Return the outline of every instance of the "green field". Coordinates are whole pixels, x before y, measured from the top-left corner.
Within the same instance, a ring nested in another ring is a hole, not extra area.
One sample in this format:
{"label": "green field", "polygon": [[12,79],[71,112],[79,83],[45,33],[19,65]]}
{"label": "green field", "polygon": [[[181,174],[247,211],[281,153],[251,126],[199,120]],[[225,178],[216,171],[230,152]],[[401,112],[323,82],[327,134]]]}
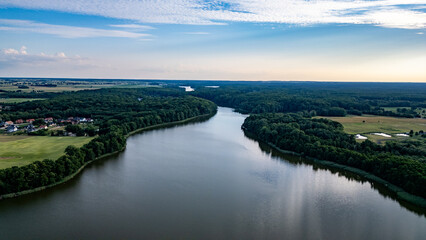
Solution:
{"label": "green field", "polygon": [[79,147],[89,142],[94,137],[61,137],[39,136],[14,136],[0,135],[0,169],[2,169],[14,166],[22,166],[38,160],[50,159],[55,160],[63,154],[66,147],[72,145]]}
{"label": "green field", "polygon": [[0,98],[0,103],[19,103],[31,101],[40,100],[45,100],[42,98]]}
{"label": "green field", "polygon": [[426,119],[414,118],[400,118],[380,116],[365,115],[363,116],[357,116],[335,117],[324,117],[335,121],[340,122],[344,127],[345,132],[352,134],[365,133],[370,133],[381,132],[389,134],[401,133],[408,132],[412,130],[415,132],[421,130],[426,130]]}
{"label": "green field", "polygon": [[[426,119],[414,118],[401,118],[380,116],[366,115],[361,116],[332,117],[320,117],[323,118],[327,118],[341,123],[344,127],[345,132],[352,134],[361,134],[366,137],[370,140],[377,143],[382,144],[390,140],[406,140],[408,137],[398,137],[393,134],[399,133],[403,133],[410,132],[411,129],[415,132],[422,130],[426,131]],[[390,138],[369,134],[370,133],[385,133],[393,136]]]}

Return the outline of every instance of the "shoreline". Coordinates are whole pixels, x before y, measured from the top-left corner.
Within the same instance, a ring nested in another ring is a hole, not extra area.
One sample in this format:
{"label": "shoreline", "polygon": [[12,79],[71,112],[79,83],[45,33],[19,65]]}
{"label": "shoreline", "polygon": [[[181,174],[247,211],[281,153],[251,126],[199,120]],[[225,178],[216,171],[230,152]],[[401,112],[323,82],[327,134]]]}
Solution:
{"label": "shoreline", "polygon": [[[85,163],[75,172],[59,181],[55,183],[49,185],[36,188],[13,193],[3,194],[5,195],[0,195],[0,201],[4,199],[9,199],[41,191],[50,188],[54,187],[67,182],[72,179],[85,169],[85,167],[94,162],[99,160],[104,159],[119,153],[125,150],[126,146],[123,147],[123,148],[117,151],[110,153],[102,155],[95,159]],[[127,143],[127,139],[131,136],[145,131],[163,128],[190,122],[196,120],[208,119],[215,115],[217,111],[211,114],[206,114],[189,118],[183,120],[165,123],[158,124],[138,129],[131,132],[125,135],[126,141]]]}
{"label": "shoreline", "polygon": [[249,136],[254,138],[256,141],[264,143],[275,150],[281,153],[286,154],[302,157],[317,164],[327,167],[335,168],[353,173],[362,177],[374,183],[380,184],[384,187],[389,191],[394,194],[395,198],[400,201],[406,202],[420,208],[426,209],[426,199],[424,198],[407,192],[401,188],[381,178],[363,170],[353,167],[336,163],[307,156],[304,156],[301,154],[293,151],[283,150],[271,143],[263,141],[259,139],[253,134],[244,129],[243,129],[246,134],[247,132]]}

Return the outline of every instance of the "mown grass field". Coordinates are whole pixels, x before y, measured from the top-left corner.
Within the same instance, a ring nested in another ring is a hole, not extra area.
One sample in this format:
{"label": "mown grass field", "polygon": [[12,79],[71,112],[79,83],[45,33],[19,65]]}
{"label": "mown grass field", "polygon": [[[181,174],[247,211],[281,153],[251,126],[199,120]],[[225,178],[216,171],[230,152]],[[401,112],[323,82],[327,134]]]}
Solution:
{"label": "mown grass field", "polygon": [[344,127],[345,132],[352,134],[361,134],[366,137],[370,140],[377,143],[383,143],[390,140],[404,140],[408,137],[397,137],[394,135],[390,138],[369,134],[370,133],[385,133],[390,135],[398,133],[402,133],[409,132],[411,129],[415,132],[422,130],[426,131],[426,119],[414,118],[400,118],[380,116],[366,115],[361,116],[332,117],[324,117],[341,123]]}
{"label": "mown grass field", "polygon": [[365,115],[363,116],[357,116],[335,117],[326,117],[326,118],[339,122],[344,126],[345,132],[352,134],[381,132],[389,134],[401,133],[408,132],[412,130],[415,132],[421,130],[426,131],[426,119],[414,118],[400,118],[380,116]]}
{"label": "mown grass field", "polygon": [[0,103],[19,103],[31,101],[40,100],[45,100],[42,98],[0,98]]}
{"label": "mown grass field", "polygon": [[39,136],[14,136],[0,135],[0,169],[2,169],[14,166],[22,166],[38,160],[50,159],[54,160],[63,155],[64,151],[67,146],[72,145],[79,147],[89,142],[94,137],[61,137]]}

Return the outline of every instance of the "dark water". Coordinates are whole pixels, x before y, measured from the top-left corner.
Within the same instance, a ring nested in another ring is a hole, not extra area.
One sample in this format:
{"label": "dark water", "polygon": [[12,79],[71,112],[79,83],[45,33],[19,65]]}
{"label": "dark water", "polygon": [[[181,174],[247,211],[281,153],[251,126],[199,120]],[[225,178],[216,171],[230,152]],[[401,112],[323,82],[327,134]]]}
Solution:
{"label": "dark water", "polygon": [[129,138],[127,149],[116,157],[94,163],[71,182],[49,190],[19,198],[0,201],[0,239],[426,239],[426,218],[408,210],[395,201],[379,193],[370,183],[357,181],[327,170],[319,169],[312,165],[285,160],[267,150],[263,151],[256,142],[244,136],[240,128],[245,117],[226,108],[220,108],[216,116],[205,122],[151,131]]}

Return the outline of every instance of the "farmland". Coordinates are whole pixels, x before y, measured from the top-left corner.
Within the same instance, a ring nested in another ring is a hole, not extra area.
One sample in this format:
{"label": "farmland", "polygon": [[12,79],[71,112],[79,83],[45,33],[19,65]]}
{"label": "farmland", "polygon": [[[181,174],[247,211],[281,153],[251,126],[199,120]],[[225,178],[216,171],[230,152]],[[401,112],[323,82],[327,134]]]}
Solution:
{"label": "farmland", "polygon": [[[337,122],[341,123],[344,127],[345,132],[352,134],[361,134],[366,137],[370,140],[377,143],[382,144],[390,140],[397,140],[399,141],[408,139],[405,137],[395,136],[395,134],[400,133],[407,133],[411,131],[417,132],[421,130],[426,130],[426,119],[414,118],[401,118],[380,116],[366,115],[361,116],[332,117],[325,117]],[[392,137],[387,137],[374,135],[370,133],[384,133],[392,135]]]}
{"label": "farmland", "polygon": [[0,135],[0,169],[2,169],[14,166],[23,166],[35,161],[39,161],[45,159],[50,159],[55,160],[63,154],[66,147],[72,145],[79,147],[87,143],[94,138],[88,137],[61,137],[39,136],[14,136]]}
{"label": "farmland", "polygon": [[351,134],[366,133],[383,132],[388,134],[392,134],[408,132],[412,129],[414,132],[422,130],[426,130],[426,119],[414,118],[400,118],[380,116],[365,115],[363,116],[358,116],[336,117],[325,117],[327,118],[341,123],[344,127],[345,132]]}

